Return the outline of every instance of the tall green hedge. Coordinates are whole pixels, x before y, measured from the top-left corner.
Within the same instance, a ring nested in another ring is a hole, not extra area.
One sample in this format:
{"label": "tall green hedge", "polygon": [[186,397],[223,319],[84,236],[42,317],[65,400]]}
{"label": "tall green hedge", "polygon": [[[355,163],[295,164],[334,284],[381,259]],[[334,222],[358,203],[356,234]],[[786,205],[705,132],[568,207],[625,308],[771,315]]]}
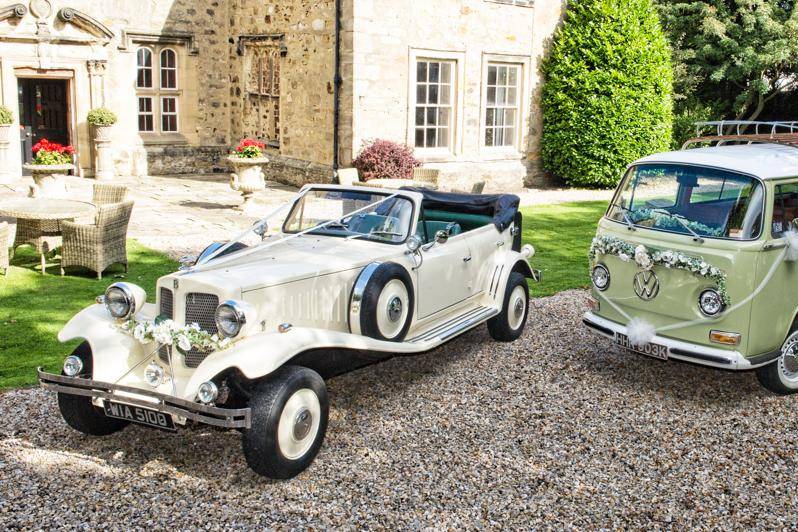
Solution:
{"label": "tall green hedge", "polygon": [[541,154],[545,169],[573,186],[608,187],[617,183],[625,166],[640,156],[668,149],[672,131],[672,75],[670,50],[651,0],[572,0],[568,3],[564,23],[556,33],[550,54],[541,66],[546,80],[542,91],[543,127]]}

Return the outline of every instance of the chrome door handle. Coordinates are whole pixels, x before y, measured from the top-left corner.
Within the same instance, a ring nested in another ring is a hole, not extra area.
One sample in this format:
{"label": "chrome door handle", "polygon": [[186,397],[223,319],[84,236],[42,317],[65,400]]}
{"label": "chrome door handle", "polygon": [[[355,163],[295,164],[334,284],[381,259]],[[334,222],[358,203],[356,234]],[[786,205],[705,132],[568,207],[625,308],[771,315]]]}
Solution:
{"label": "chrome door handle", "polygon": [[470,256],[466,256],[468,257],[464,257],[463,260],[464,262],[468,262],[472,260],[472,257]]}

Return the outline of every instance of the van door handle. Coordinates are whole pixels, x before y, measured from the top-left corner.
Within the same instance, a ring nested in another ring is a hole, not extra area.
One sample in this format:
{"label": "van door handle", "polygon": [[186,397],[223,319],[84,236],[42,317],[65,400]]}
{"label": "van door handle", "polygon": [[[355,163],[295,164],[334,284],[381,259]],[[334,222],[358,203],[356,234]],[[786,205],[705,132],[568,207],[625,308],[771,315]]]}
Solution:
{"label": "van door handle", "polygon": [[467,263],[468,262],[472,260],[472,257],[470,256],[468,256],[463,258],[463,261]]}

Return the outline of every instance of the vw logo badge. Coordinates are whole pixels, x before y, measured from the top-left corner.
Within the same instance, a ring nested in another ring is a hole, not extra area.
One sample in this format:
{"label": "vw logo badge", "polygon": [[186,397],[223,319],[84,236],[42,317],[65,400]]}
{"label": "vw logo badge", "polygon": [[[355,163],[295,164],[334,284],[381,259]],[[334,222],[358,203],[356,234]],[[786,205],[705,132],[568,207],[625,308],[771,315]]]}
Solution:
{"label": "vw logo badge", "polygon": [[660,287],[658,278],[653,271],[645,271],[645,270],[637,273],[634,278],[633,283],[634,290],[638,297],[644,300],[651,300],[657,296]]}

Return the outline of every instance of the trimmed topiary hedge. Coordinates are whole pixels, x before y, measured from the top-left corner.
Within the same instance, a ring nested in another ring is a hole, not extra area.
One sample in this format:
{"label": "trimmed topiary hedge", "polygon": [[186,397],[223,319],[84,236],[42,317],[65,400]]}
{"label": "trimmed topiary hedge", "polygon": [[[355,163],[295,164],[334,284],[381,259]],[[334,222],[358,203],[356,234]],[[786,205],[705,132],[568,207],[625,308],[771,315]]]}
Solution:
{"label": "trimmed topiary hedge", "polygon": [[668,149],[671,138],[672,120],[672,76],[670,50],[651,0],[570,0],[564,22],[556,34],[550,54],[541,67],[546,80],[542,91],[543,125],[541,153],[545,169],[572,186],[611,187],[617,183],[626,165],[644,155]]}
{"label": "trimmed topiary hedge", "polygon": [[414,158],[413,150],[407,146],[388,140],[377,139],[365,142],[358,156],[353,162],[353,166],[357,169],[359,174],[364,181],[377,178],[408,179],[413,178],[413,169],[422,163]]}

